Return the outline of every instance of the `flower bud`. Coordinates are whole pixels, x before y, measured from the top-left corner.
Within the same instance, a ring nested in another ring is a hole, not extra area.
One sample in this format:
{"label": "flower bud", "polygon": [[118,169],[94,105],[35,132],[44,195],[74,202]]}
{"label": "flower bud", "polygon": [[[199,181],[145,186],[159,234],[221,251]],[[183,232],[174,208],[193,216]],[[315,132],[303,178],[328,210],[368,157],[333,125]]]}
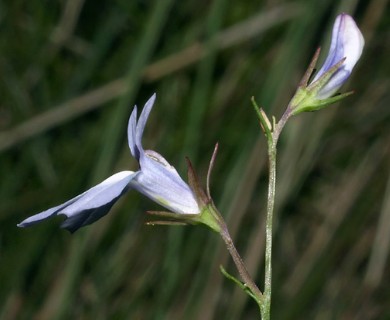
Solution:
{"label": "flower bud", "polygon": [[328,55],[323,65],[310,83],[307,82],[314,68],[320,51],[318,49],[301,83],[290,104],[290,109],[293,115],[308,111],[314,111],[336,102],[353,93],[349,92],[339,95],[334,95],[337,91],[346,81],[349,77],[355,65],[361,56],[364,45],[364,39],[360,31],[352,17],[344,13],[339,15],[336,19],[333,27],[331,45]]}
{"label": "flower bud", "polygon": [[349,77],[355,65],[361,56],[364,44],[364,39],[360,31],[352,17],[344,13],[339,15],[336,19],[333,27],[331,45],[328,55],[323,65],[312,81],[313,84],[319,79],[336,64],[344,58],[346,59],[320,90],[317,94],[317,99],[325,99],[331,97],[346,81]]}

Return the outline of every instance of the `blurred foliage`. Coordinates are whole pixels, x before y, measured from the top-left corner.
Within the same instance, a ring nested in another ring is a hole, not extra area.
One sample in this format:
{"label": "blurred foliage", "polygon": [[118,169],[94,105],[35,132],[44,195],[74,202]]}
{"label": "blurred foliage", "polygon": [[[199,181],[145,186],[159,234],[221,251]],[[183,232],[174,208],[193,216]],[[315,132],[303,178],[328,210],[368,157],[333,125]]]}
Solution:
{"label": "blurred foliage", "polygon": [[317,46],[323,45],[322,60],[326,54],[332,24],[337,14],[344,11],[354,16],[366,39],[364,53],[347,86],[357,92],[337,106],[293,118],[282,134],[279,153],[274,252],[273,319],[390,319],[390,281],[389,244],[390,240],[389,58],[389,14],[386,0],[303,1],[229,1],[225,0],[203,1],[85,1],[81,0],[41,1],[33,0],[0,2],[0,177],[0,319],[257,319],[257,305],[218,272],[220,264],[235,275],[235,270],[219,237],[202,227],[151,227],[144,224],[148,219],[144,212],[159,207],[133,191],[119,202],[108,216],[72,235],[59,228],[60,217],[28,229],[17,229],[16,224],[28,216],[63,202],[117,171],[137,168],[127,148],[126,124],[134,103],[141,106],[153,92],[157,92],[157,102],[146,127],[144,146],[162,153],[185,176],[184,156],[189,155],[204,181],[214,144],[219,140],[220,148],[212,178],[212,192],[215,202],[226,218],[240,252],[260,286],[263,281],[264,222],[267,179],[266,146],[250,103],[251,95],[270,114],[280,117]]}

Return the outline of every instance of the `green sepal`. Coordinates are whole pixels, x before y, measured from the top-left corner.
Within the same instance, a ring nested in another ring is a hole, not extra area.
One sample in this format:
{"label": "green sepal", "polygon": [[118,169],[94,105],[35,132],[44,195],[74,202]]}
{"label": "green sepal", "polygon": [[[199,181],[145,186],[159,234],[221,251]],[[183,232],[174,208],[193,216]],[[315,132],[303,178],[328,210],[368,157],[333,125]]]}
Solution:
{"label": "green sepal", "polygon": [[165,211],[147,211],[148,214],[152,215],[157,216],[164,219],[165,220],[155,220],[149,221],[145,224],[150,225],[183,225],[194,224],[198,223],[196,219],[199,214],[181,214]]}
{"label": "green sepal", "polygon": [[164,219],[165,220],[149,221],[147,223],[147,225],[189,225],[203,224],[207,226],[217,233],[220,233],[221,227],[219,221],[219,214],[216,210],[213,204],[208,205],[204,206],[201,212],[197,214],[180,214],[171,212],[163,211],[147,211],[147,213]]}
{"label": "green sepal", "polygon": [[[323,87],[327,84],[330,79],[337,71],[344,62],[346,58],[342,58],[338,63],[333,66],[318,79],[309,85],[306,84],[309,78],[309,71],[312,72],[312,63],[309,68],[309,69],[306,73],[304,78],[301,82],[295,94],[290,103],[290,109],[292,115],[296,115],[303,112],[309,112],[318,110],[323,108],[329,105],[339,101],[344,98],[352,94],[354,92],[349,92],[324,99],[319,99],[318,94]],[[317,56],[312,60],[316,61]]]}
{"label": "green sepal", "polygon": [[344,58],[334,65],[327,71],[322,75],[315,81],[309,85],[308,84],[307,89],[311,92],[316,95],[328,82],[332,76],[336,73],[345,61],[346,58]]}
{"label": "green sepal", "polygon": [[186,157],[187,167],[188,183],[190,188],[194,194],[199,207],[203,208],[204,207],[208,204],[210,203],[211,199],[209,199],[209,198],[201,187],[199,181],[198,177],[193,168],[191,161],[187,158]]}
{"label": "green sepal", "polygon": [[194,220],[207,226],[217,233],[220,233],[221,231],[220,215],[213,204],[213,203],[210,204],[205,206],[202,210],[202,211]]}
{"label": "green sepal", "polygon": [[189,224],[187,223],[175,221],[169,221],[157,220],[155,221],[150,221],[146,222],[146,225],[152,226],[161,225],[178,226],[185,226]]}
{"label": "green sepal", "polygon": [[[209,195],[209,186],[207,193],[201,188],[197,174],[194,170],[190,160],[186,158],[188,169],[188,182],[190,187],[194,194],[198,204],[201,209],[201,212],[193,218],[191,220],[195,222],[204,224],[219,234],[221,230],[220,215],[213,202]],[[210,172],[211,169],[209,169],[208,177]]]}
{"label": "green sepal", "polygon": [[303,101],[292,113],[294,115],[304,112],[310,112],[319,110],[329,105],[337,102],[354,93],[355,92],[352,91],[345,93],[334,96],[330,98],[320,100],[311,98],[313,99],[308,98]]}

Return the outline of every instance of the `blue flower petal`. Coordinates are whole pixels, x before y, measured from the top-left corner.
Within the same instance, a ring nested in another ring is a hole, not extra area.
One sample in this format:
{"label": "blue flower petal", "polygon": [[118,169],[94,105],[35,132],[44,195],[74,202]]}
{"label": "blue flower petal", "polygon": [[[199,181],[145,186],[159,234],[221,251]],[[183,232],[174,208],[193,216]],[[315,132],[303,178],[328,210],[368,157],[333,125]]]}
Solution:
{"label": "blue flower petal", "polygon": [[130,186],[154,201],[168,209],[176,213],[191,214],[196,214],[201,211],[198,205],[194,195],[190,188],[182,179],[174,167],[169,164],[161,155],[154,151],[150,150],[144,150],[142,144],[142,137],[146,123],[156,98],[154,93],[146,103],[137,122],[137,111],[136,106],[134,109],[129,120],[128,129],[128,137],[129,145],[132,155],[139,161],[140,167],[139,174],[130,182]]}
{"label": "blue flower petal", "polygon": [[47,210],[32,216],[26,219],[19,224],[18,227],[27,227],[35,224],[54,216],[62,214],[68,218],[62,223],[61,227],[73,232],[82,227],[92,223],[106,215],[117,200],[128,190],[130,181],[135,178],[138,172],[127,171],[123,171],[113,175],[94,187],[70,200],[60,205]]}
{"label": "blue flower petal", "polygon": [[146,103],[137,122],[137,106],[135,106],[129,120],[128,127],[128,142],[131,153],[139,162],[140,154],[144,152],[142,145],[142,137],[147,120],[154,104],[156,98],[156,94],[153,94]]}
{"label": "blue flower petal", "polygon": [[128,128],[128,143],[132,156],[138,160],[139,160],[140,154],[140,153],[137,146],[136,145],[135,136],[136,138],[137,115],[137,106],[135,106],[133,110],[129,119]]}
{"label": "blue flower petal", "polygon": [[342,15],[339,15],[336,19],[333,27],[331,43],[328,55],[323,65],[314,78],[313,82],[319,78],[334,65],[340,61],[344,56],[344,47],[341,35],[342,35],[340,31],[343,23]]}
{"label": "blue flower petal", "polygon": [[153,94],[149,100],[146,103],[141,113],[137,123],[136,132],[136,136],[135,141],[136,139],[136,145],[142,154],[143,151],[142,142],[142,137],[146,123],[153,106],[154,102],[155,102],[156,94]]}
{"label": "blue flower petal", "polygon": [[149,198],[175,213],[190,214],[196,214],[201,212],[194,195],[190,188],[182,179],[174,167],[169,164],[161,155],[156,152],[148,150],[143,154],[141,154],[140,163],[141,171],[130,183],[131,188],[132,187]]}

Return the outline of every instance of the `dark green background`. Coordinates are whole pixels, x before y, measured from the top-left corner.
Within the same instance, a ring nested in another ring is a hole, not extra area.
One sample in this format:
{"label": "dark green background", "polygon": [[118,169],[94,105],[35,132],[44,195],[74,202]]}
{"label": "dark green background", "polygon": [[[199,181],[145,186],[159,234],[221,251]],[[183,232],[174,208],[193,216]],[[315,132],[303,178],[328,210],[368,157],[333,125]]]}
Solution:
{"label": "dark green background", "polygon": [[261,289],[263,280],[264,223],[267,180],[266,145],[250,102],[251,95],[270,114],[280,118],[317,46],[323,45],[322,62],[329,46],[331,26],[338,13],[347,12],[354,16],[366,39],[363,55],[343,91],[354,89],[356,93],[336,106],[292,118],[282,134],[279,151],[274,247],[272,319],[390,319],[389,263],[390,203],[389,165],[390,161],[389,52],[389,18],[385,0],[327,1],[243,1],[239,0],[191,1],[158,0],[154,1],[82,1],[15,1],[0,2],[0,319],[257,319],[257,305],[219,273],[219,264],[235,275],[235,270],[219,236],[203,227],[145,227],[146,211],[161,208],[133,190],[117,204],[108,216],[72,235],[58,227],[62,218],[56,218],[29,229],[17,229],[16,224],[28,216],[61,203],[119,170],[137,170],[137,163],[131,158],[126,139],[126,125],[134,103],[141,107],[154,91],[158,99],[148,121],[143,141],[145,147],[158,151],[185,176],[185,155],[190,157],[203,182],[214,144],[219,141],[219,153],[212,178],[212,196],[226,219],[239,250]]}

